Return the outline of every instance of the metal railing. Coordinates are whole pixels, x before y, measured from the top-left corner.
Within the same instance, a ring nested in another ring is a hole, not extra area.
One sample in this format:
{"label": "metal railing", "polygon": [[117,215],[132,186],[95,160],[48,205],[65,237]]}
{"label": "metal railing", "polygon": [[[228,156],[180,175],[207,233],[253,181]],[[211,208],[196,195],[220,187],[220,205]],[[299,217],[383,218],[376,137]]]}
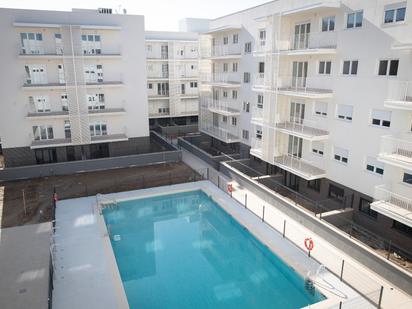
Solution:
{"label": "metal railing", "polygon": [[239,140],[239,136],[237,132],[233,131],[226,130],[226,129],[210,125],[202,121],[200,124],[200,130],[213,136],[224,141],[229,143],[234,142],[238,142]]}
{"label": "metal railing", "polygon": [[265,87],[265,73],[255,73],[253,76],[253,86],[258,88]]}
{"label": "metal railing", "polygon": [[211,57],[231,56],[232,55],[240,55],[241,53],[241,49],[240,44],[230,44],[226,45],[216,45],[211,47]]}
{"label": "metal railing", "polygon": [[210,98],[202,97],[200,103],[201,107],[209,109],[212,111],[222,112],[226,114],[238,114],[240,113],[240,109],[237,105],[239,103],[235,100],[231,101],[227,100],[223,100]]}
{"label": "metal railing", "polygon": [[[384,185],[383,186],[379,186],[375,187],[375,191],[374,198],[377,202],[389,204],[388,206],[394,207],[398,207],[408,211],[412,212],[412,199],[401,195],[396,193],[389,189]],[[408,219],[412,220],[412,217]]]}
{"label": "metal railing", "polygon": [[316,167],[320,163],[315,163],[287,154],[288,155],[274,156],[274,163],[281,165],[281,167],[292,170],[297,174],[301,176],[306,179],[315,179],[324,177],[326,175],[326,171],[322,168]]}
{"label": "metal railing", "polygon": [[314,121],[303,119],[299,117],[295,117],[285,121],[281,121],[281,116],[278,114],[276,118],[275,128],[286,131],[293,134],[293,133],[308,137],[309,138],[320,138],[324,137],[325,138],[329,135],[329,131],[324,128],[326,126],[322,122],[318,121]]}
{"label": "metal railing", "polygon": [[336,49],[337,45],[337,33],[333,31],[329,31],[327,32],[314,32],[310,33],[296,34],[285,40],[278,40],[278,46],[279,50],[283,51],[292,50],[320,49]]}
{"label": "metal railing", "polygon": [[381,141],[381,145],[380,156],[386,158],[403,161],[406,160],[412,164],[412,141],[409,141],[411,137],[405,136],[403,139],[402,136],[398,137],[390,136],[383,136]]}
{"label": "metal railing", "polygon": [[240,83],[240,74],[236,72],[228,73],[230,72],[219,72],[217,73],[201,74],[200,78],[202,82],[219,83],[231,83],[235,84],[236,83]]}
{"label": "metal railing", "polygon": [[412,106],[412,81],[388,81],[388,90],[387,97],[386,101],[394,101],[402,105],[407,105],[409,104],[411,108]]}
{"label": "metal railing", "polygon": [[284,75],[279,77],[276,81],[277,91],[296,92],[305,94],[322,95],[331,95],[333,92],[332,84],[330,84],[330,79],[326,77],[319,77],[289,76]]}

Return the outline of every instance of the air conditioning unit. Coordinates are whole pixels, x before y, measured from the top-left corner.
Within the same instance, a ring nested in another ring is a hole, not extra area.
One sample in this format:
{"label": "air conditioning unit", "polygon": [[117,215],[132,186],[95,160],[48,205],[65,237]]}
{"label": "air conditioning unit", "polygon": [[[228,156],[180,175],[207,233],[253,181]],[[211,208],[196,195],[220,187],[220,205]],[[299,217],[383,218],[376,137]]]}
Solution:
{"label": "air conditioning unit", "polygon": [[110,8],[99,8],[98,11],[100,14],[112,14],[112,9]]}

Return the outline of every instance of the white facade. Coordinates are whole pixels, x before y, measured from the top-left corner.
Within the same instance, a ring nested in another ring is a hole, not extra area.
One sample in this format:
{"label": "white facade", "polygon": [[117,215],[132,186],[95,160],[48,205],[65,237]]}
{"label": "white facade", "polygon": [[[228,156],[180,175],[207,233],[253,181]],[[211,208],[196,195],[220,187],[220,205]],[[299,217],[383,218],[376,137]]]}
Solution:
{"label": "white facade", "polygon": [[354,0],[332,1],[293,1],[279,0],[212,20],[209,31],[201,36],[201,89],[200,130],[226,143],[239,142],[249,145],[251,155],[309,181],[324,178],[352,189],[376,200],[369,208],[412,228],[412,131],[412,1],[358,1]]}
{"label": "white facade", "polygon": [[165,118],[194,116],[198,116],[199,100],[199,91],[198,84],[199,80],[198,57],[198,35],[195,33],[173,32],[161,32],[147,31],[146,36],[147,81],[147,87],[149,107],[149,116],[151,119],[158,118]]}
{"label": "white facade", "polygon": [[1,57],[0,92],[2,96],[0,118],[0,133],[7,164],[7,153],[16,150],[15,156],[29,156],[34,150],[54,147],[77,146],[124,141],[149,135],[146,83],[146,71],[141,69],[146,66],[144,43],[144,16],[108,14],[100,13],[96,10],[75,10],[68,12],[0,9],[0,24],[2,43]]}

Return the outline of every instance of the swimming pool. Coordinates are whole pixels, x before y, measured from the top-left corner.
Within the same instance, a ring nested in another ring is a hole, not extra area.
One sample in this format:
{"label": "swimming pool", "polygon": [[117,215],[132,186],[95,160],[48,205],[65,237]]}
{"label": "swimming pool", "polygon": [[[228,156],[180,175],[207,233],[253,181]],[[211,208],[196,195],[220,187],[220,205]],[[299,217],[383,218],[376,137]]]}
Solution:
{"label": "swimming pool", "polygon": [[305,280],[252,235],[201,190],[152,197],[120,202],[117,209],[103,209],[103,216],[111,236],[111,243],[130,308],[300,308],[325,299],[318,291],[305,289]]}

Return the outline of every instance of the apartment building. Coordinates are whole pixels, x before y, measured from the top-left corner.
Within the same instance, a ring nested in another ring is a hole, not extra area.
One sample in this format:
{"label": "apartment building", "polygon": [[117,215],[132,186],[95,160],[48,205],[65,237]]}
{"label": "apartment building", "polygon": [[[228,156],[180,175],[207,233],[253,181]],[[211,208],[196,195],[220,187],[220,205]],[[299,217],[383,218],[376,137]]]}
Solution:
{"label": "apartment building", "polygon": [[198,38],[198,34],[190,32],[170,32],[146,31],[146,38],[147,80],[148,103],[150,124],[151,128],[160,125],[164,126],[173,125],[184,125],[197,124],[198,120],[199,98]]}
{"label": "apartment building", "polygon": [[344,0],[340,1],[278,0],[210,21],[210,30],[200,36],[200,131],[224,143],[240,143],[250,147],[250,156],[266,164],[267,174],[279,174],[283,184],[317,201],[328,201],[324,204],[331,209],[352,208],[354,221],[376,233],[394,240],[398,246],[412,250],[412,131],[412,1]]}
{"label": "apartment building", "polygon": [[6,167],[59,162],[115,156],[129,155],[135,153],[149,135],[146,81],[146,71],[141,69],[146,67],[144,21],[143,16],[115,14],[109,9],[84,10],[75,8],[70,12],[0,9],[0,27],[2,35],[0,89],[1,94],[0,133]]}

